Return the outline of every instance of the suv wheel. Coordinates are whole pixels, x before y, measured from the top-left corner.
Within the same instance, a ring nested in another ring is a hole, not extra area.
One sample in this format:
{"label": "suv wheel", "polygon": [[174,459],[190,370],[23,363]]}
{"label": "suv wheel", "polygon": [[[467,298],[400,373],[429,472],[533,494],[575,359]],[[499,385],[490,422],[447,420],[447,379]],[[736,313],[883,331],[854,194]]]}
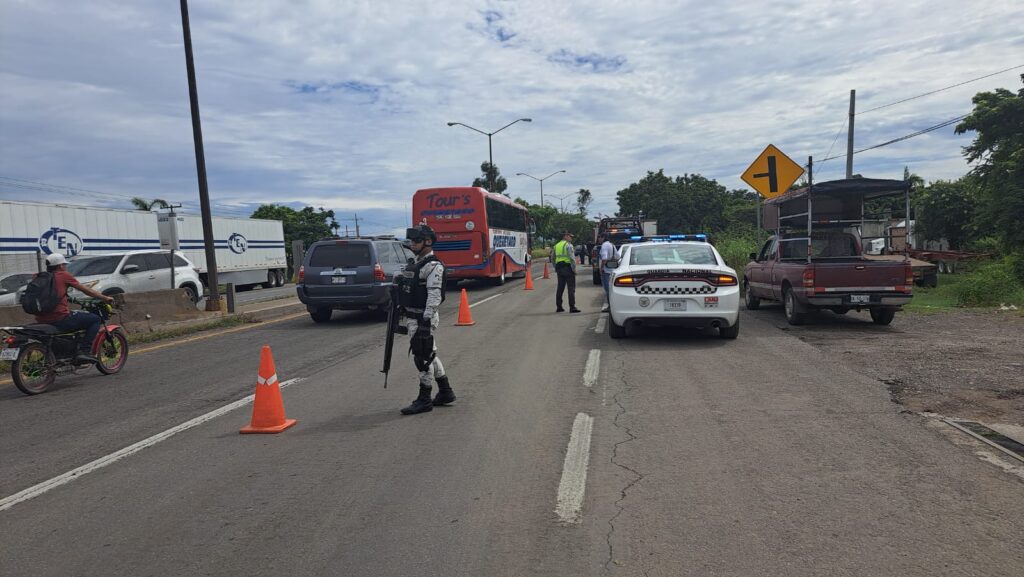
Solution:
{"label": "suv wheel", "polygon": [[329,307],[320,307],[313,311],[310,311],[310,315],[313,321],[317,323],[324,323],[330,321],[334,310]]}

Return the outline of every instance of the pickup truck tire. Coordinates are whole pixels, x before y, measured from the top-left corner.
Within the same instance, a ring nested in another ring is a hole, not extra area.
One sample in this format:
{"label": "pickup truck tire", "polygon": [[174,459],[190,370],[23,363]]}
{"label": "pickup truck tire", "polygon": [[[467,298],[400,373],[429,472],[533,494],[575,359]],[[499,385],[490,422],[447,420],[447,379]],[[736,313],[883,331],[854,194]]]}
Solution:
{"label": "pickup truck tire", "polygon": [[745,305],[748,310],[758,310],[760,306],[761,299],[753,295],[749,286],[750,283],[744,282],[745,300]]}
{"label": "pickup truck tire", "polygon": [[729,339],[735,339],[738,337],[740,325],[738,316],[735,323],[729,327],[719,327],[719,334],[720,338]]}
{"label": "pickup truck tire", "polygon": [[873,323],[880,325],[889,325],[895,317],[896,309],[874,308],[869,310]]}
{"label": "pickup truck tire", "polygon": [[784,291],[783,297],[784,311],[788,323],[795,326],[804,324],[806,320],[806,313],[801,311],[792,290],[787,287]]}
{"label": "pickup truck tire", "polygon": [[616,339],[620,339],[626,337],[626,329],[623,325],[618,325],[609,314],[608,319],[609,334],[611,338]]}

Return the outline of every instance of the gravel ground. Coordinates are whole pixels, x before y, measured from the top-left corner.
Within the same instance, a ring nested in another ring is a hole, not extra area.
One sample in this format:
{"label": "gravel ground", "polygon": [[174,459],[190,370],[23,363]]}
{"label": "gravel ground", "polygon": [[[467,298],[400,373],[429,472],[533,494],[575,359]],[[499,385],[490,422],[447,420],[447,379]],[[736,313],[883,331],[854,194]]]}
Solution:
{"label": "gravel ground", "polygon": [[946,312],[929,314],[901,312],[888,328],[873,325],[868,314],[851,312],[843,316],[823,312],[803,327],[790,327],[782,320],[780,326],[852,368],[887,384],[893,401],[914,412],[927,412],[985,422],[1024,425],[1024,316],[1017,312],[971,310],[953,310]]}

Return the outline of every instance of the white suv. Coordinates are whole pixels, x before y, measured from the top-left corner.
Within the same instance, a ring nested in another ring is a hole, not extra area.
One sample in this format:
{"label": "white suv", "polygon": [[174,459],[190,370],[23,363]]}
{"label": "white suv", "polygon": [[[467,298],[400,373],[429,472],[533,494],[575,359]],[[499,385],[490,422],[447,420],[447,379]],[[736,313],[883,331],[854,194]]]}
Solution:
{"label": "white suv", "polygon": [[174,253],[174,274],[172,287],[171,266],[171,255],[169,251],[140,250],[106,254],[75,257],[70,260],[67,266],[68,271],[82,283],[105,295],[111,296],[115,294],[150,291],[175,288],[184,288],[192,302],[197,302],[203,293],[203,285],[193,264],[183,254]]}

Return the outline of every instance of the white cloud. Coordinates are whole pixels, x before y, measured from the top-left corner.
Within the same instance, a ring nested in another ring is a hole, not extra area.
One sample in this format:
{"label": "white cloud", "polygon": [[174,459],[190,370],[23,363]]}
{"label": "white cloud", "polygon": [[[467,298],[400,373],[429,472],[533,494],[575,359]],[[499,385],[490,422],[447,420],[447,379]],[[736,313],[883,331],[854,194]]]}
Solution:
{"label": "white cloud", "polygon": [[[493,136],[494,157],[515,195],[538,202],[539,185],[515,172],[538,174],[567,170],[545,182],[545,193],[558,196],[586,187],[595,194],[591,212],[615,212],[615,192],[660,167],[669,174],[700,173],[733,188],[744,187],[738,176],[768,142],[799,160],[844,152],[845,132],[831,146],[846,117],[849,89],[857,89],[861,111],[1023,63],[1019,5],[1011,1],[823,2],[567,1],[342,2],[323,0],[304,2],[192,2],[190,10],[211,195],[222,210],[239,212],[261,202],[307,203],[344,212],[362,211],[383,230],[405,226],[411,192],[422,187],[470,184],[488,153],[486,136],[444,123],[455,120],[490,132],[521,116],[534,118]],[[194,203],[197,189],[178,3],[63,2],[41,0],[6,4],[0,32],[0,175],[131,196],[160,197]],[[876,144],[969,112],[974,93],[999,87],[1019,88],[1019,70],[856,117],[857,149]],[[855,157],[855,171],[870,176],[899,177],[905,164],[928,180],[957,177],[968,169],[959,151],[971,137],[952,135],[952,127]],[[846,163],[841,158],[817,166],[819,179],[841,178]],[[0,197],[41,198],[40,192],[0,186]],[[92,196],[80,202],[116,203],[116,197]]]}

